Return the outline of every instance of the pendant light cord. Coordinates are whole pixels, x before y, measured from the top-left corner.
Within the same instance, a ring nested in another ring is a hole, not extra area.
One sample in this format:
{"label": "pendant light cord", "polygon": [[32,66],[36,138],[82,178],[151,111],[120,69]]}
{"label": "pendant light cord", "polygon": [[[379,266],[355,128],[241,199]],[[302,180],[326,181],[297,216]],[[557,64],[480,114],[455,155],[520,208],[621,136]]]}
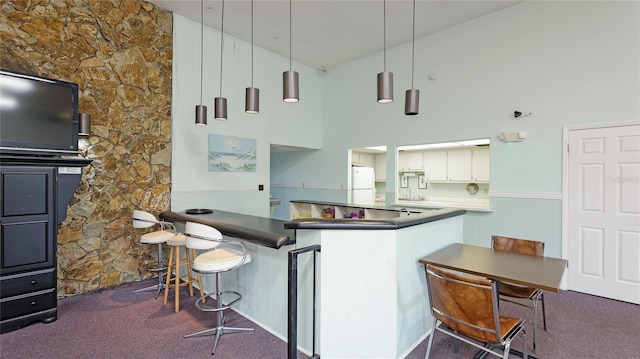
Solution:
{"label": "pendant light cord", "polygon": [[254,77],[254,2],[255,1],[251,0],[251,45],[252,43],[251,50],[251,86],[253,89],[254,85],[253,79]]}
{"label": "pendant light cord", "polygon": [[415,7],[416,2],[417,1],[413,0],[413,15],[412,36],[412,57],[411,78],[411,85],[412,91],[414,88],[414,73],[415,53]]}
{"label": "pendant light cord", "polygon": [[225,2],[226,1],[222,0],[221,25],[221,37],[220,44],[221,42],[220,61],[220,97],[222,97],[222,80],[223,70],[222,72],[223,66],[223,56],[224,34],[224,8]]}
{"label": "pendant light cord", "polygon": [[383,59],[384,63],[383,67],[383,71],[386,72],[386,0],[384,0],[383,3]]}
{"label": "pendant light cord", "polygon": [[202,107],[203,99],[203,82],[202,78],[203,72],[203,33],[204,29],[203,20],[204,4],[204,0],[201,0],[201,43],[200,50],[201,54],[200,59],[200,77],[201,75],[200,84],[200,104]]}
{"label": "pendant light cord", "polygon": [[292,71],[292,0],[290,0],[289,8],[290,12],[290,53],[290,71]]}

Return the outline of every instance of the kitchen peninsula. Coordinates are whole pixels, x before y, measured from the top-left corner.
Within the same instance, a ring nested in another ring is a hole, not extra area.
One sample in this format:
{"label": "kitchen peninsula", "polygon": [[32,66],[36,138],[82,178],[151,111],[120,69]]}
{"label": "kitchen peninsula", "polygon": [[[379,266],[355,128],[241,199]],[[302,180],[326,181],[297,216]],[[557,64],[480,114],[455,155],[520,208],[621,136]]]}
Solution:
{"label": "kitchen peninsula", "polygon": [[[296,248],[302,248],[317,244],[321,246],[315,280],[318,288],[316,330],[319,334],[315,344],[322,358],[393,358],[404,357],[423,339],[431,324],[423,266],[418,263],[422,253],[431,253],[452,243],[462,243],[464,210],[447,208],[441,209],[406,210],[392,207],[364,206],[340,203],[311,201],[292,201],[290,205],[293,219],[284,226],[296,230]],[[306,304],[311,302],[313,275],[312,263],[307,256],[307,262],[300,261],[298,265],[299,279],[299,293],[307,293]],[[308,304],[306,310],[299,307],[298,317],[306,315],[307,323],[311,323],[312,307]],[[325,219],[321,213],[333,212],[335,219]],[[310,348],[311,342],[300,341],[303,347]],[[299,295],[299,304],[305,303],[304,296]],[[306,333],[299,329],[300,336]]]}
{"label": "kitchen peninsula", "polygon": [[[423,268],[417,260],[452,243],[462,243],[464,209],[414,210],[410,211],[389,207],[363,206],[340,203],[301,200],[291,202],[292,213],[296,218],[288,222],[242,215],[214,210],[211,215],[188,215],[168,211],[162,214],[163,219],[177,221],[194,221],[215,226],[225,235],[235,237],[245,241],[253,259],[252,263],[239,269],[238,275],[222,285],[243,294],[243,298],[236,310],[284,339],[287,335],[288,251],[315,245],[321,246],[314,269],[313,255],[302,255],[298,261],[297,301],[298,305],[297,316],[298,320],[297,341],[300,349],[310,354],[313,347],[324,358],[397,358],[408,354],[430,329],[431,319],[427,304],[427,294]],[[276,237],[285,230],[290,236],[279,245],[268,245],[273,241],[264,241],[271,236],[253,225],[265,221],[282,227],[272,234]],[[316,294],[316,336],[314,344],[313,311],[314,282]],[[324,218],[322,212],[332,212],[334,218]],[[207,289],[214,284],[205,281],[204,285]],[[262,238],[256,242],[254,235]]]}

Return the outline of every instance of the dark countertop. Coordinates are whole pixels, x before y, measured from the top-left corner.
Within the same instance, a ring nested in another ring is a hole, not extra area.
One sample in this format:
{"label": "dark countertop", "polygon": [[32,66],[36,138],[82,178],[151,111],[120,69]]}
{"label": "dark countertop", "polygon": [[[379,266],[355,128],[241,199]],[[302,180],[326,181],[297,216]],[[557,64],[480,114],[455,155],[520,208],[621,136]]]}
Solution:
{"label": "dark countertop", "polygon": [[223,211],[214,209],[212,213],[206,214],[187,214],[180,212],[165,211],[160,214],[160,218],[168,221],[185,223],[190,221],[207,225],[214,227],[220,231],[223,235],[237,238],[250,243],[271,248],[278,249],[283,246],[295,243],[295,231],[291,229],[285,229],[285,225],[286,221]]}
{"label": "dark countertop", "polygon": [[[334,218],[330,219],[320,218],[315,218],[295,219],[285,223],[284,227],[288,229],[334,229],[381,230],[394,230],[436,221],[457,216],[464,215],[467,211],[463,209],[451,208],[445,208],[441,209],[426,209],[423,211],[410,210],[408,215],[404,215],[394,218],[370,219],[352,219]],[[317,201],[297,200],[290,203],[306,203],[333,206],[379,210],[386,210],[398,212],[401,211],[397,208],[338,203]]]}

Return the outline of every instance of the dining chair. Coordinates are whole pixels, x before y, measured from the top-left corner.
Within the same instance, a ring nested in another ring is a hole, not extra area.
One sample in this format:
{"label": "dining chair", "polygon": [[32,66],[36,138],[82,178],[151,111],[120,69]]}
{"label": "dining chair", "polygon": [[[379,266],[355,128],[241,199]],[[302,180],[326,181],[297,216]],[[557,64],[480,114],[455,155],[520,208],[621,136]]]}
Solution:
{"label": "dining chair", "polygon": [[[545,331],[547,330],[546,317],[544,302],[544,294],[541,289],[522,286],[505,282],[501,282],[499,286],[500,299],[507,302],[532,309],[533,313],[533,351],[535,352],[536,348],[536,344],[538,320],[538,304],[539,302],[542,310],[543,323],[543,327]],[[492,247],[494,251],[502,251],[529,255],[540,256],[544,256],[544,242],[538,241],[493,235],[492,238]],[[531,301],[531,305],[520,302],[519,300],[527,300]]]}
{"label": "dining chair", "polygon": [[[512,340],[522,334],[523,344],[523,357],[528,358],[528,348],[524,326],[524,319],[499,315],[498,303],[499,299],[497,282],[488,279],[463,274],[438,267],[427,263],[425,269],[431,312],[434,318],[425,358],[429,358],[435,332],[439,331],[455,338],[457,351],[458,339],[488,353],[507,359],[511,348]],[[502,347],[502,353],[495,350]]]}

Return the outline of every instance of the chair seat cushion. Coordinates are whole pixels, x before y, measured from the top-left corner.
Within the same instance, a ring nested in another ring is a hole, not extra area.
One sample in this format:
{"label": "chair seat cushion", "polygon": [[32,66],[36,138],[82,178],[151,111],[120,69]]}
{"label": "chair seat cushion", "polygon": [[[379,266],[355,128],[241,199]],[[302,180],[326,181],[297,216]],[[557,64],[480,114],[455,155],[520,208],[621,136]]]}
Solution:
{"label": "chair seat cushion", "polygon": [[[192,265],[193,270],[204,272],[216,272],[228,270],[238,265],[242,261],[243,255],[241,251],[230,248],[218,248],[214,250],[206,252],[197,256]],[[244,264],[251,262],[251,257],[248,253]]]}
{"label": "chair seat cushion", "polygon": [[163,243],[165,242],[172,237],[176,236],[175,235],[174,233],[167,231],[156,231],[154,232],[146,233],[141,236],[140,241],[141,243],[150,244],[154,244]]}
{"label": "chair seat cushion", "polygon": [[173,236],[166,241],[167,245],[172,246],[185,246],[186,239],[185,235],[181,234],[179,234],[174,236]]}
{"label": "chair seat cushion", "polygon": [[538,289],[505,283],[501,282],[499,288],[500,295],[516,298],[531,299],[538,291]]}

